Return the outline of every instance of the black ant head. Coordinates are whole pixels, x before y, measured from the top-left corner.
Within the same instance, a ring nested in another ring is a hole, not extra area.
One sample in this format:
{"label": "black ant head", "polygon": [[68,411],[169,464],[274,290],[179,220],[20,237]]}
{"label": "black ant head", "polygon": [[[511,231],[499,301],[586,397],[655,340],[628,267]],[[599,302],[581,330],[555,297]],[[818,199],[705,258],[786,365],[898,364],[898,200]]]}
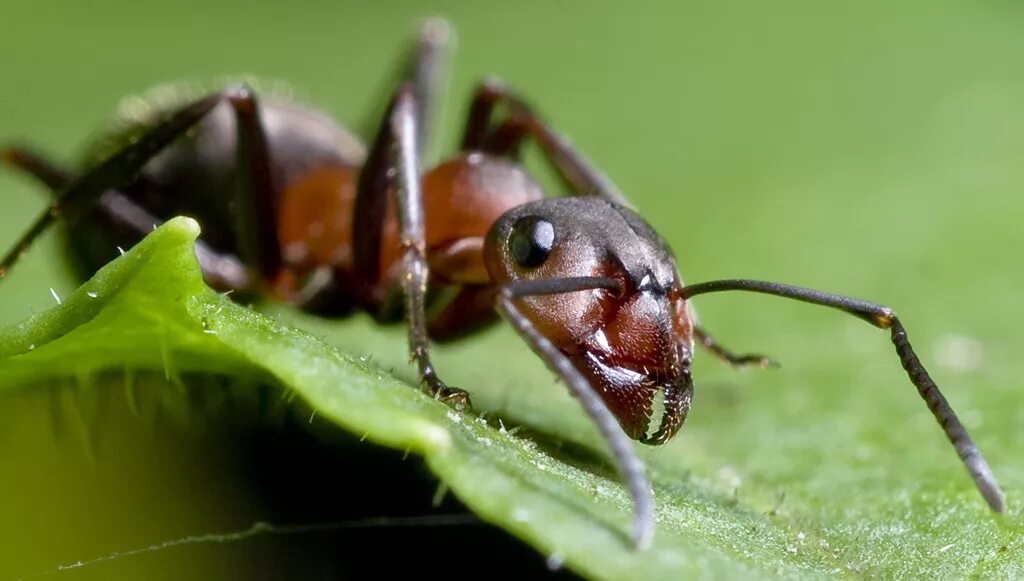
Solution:
{"label": "black ant head", "polygon": [[[609,282],[601,288],[521,297],[516,301],[522,313],[546,338],[552,342],[594,386],[629,437],[657,445],[671,438],[684,421],[692,394],[689,367],[692,350],[692,325],[685,301],[676,295],[680,285],[673,258],[663,240],[633,210],[593,197],[545,199],[521,205],[503,214],[489,230],[483,254],[492,282],[499,287],[517,280],[539,281],[596,276]],[[653,422],[660,395],[663,409],[660,422]]]}

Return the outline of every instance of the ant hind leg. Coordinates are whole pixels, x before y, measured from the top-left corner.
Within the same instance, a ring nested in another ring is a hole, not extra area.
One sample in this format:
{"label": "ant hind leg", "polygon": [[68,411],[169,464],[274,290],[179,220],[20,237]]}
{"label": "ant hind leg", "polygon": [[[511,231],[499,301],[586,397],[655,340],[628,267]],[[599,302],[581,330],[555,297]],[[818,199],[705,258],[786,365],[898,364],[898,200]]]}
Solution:
{"label": "ant hind leg", "polygon": [[29,175],[45,187],[55,196],[72,181],[72,173],[66,169],[58,166],[33,150],[25,147],[12,146],[0,149],[0,159],[4,164]]}
{"label": "ant hind leg", "polygon": [[[136,241],[140,240],[155,226],[161,225],[162,221],[130,198],[117,190],[110,190],[102,194],[95,207],[98,217],[106,226],[129,233]],[[234,256],[215,251],[199,239],[196,243],[196,255],[207,284],[220,291],[234,291],[247,294],[256,290],[256,283],[253,274]],[[21,147],[10,147],[0,150],[0,158],[6,165],[30,175],[46,187],[55,198],[73,181],[73,172],[46,158],[30,149]]]}
{"label": "ant hind leg", "polygon": [[145,134],[88,171],[74,178],[45,211],[37,217],[0,261],[0,279],[5,276],[38,237],[60,218],[72,224],[86,215],[99,201],[107,191],[125,186],[135,180],[144,166],[156,155],[195,125],[220,103],[226,100],[238,100],[246,98],[249,94],[248,89],[239,87],[216,93],[187,104],[174,112],[167,118],[151,127]]}

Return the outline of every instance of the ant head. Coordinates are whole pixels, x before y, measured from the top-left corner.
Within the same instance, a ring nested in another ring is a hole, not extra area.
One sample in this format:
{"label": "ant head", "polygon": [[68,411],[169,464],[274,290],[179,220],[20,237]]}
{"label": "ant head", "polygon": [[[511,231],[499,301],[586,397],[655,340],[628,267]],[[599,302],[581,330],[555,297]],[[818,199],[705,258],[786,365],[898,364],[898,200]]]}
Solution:
{"label": "ant head", "polygon": [[[672,255],[660,237],[633,210],[595,197],[545,199],[521,205],[503,214],[489,230],[483,254],[492,283],[499,287],[514,281],[598,277],[615,282],[616,290],[605,288],[522,297],[516,300],[522,314],[565,355],[598,391],[627,434],[648,444],[668,441],[685,419],[692,393],[689,370],[692,347],[692,327],[685,301],[678,296],[679,280]],[[654,421],[659,396],[664,404],[660,422]]]}

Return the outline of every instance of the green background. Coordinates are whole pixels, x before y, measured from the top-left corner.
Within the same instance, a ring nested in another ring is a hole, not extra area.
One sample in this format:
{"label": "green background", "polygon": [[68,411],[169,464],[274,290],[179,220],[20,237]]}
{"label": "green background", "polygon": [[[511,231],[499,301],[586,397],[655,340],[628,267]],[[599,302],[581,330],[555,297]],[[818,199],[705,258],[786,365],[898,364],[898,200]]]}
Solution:
{"label": "green background", "polygon": [[[451,19],[459,36],[445,118],[445,151],[451,151],[473,82],[496,73],[524,93],[611,176],[674,247],[687,281],[739,276],[791,282],[880,301],[897,309],[922,355],[1008,490],[1013,514],[1024,475],[1019,459],[1024,421],[1020,400],[1024,273],[1021,265],[1024,167],[1024,9],[1011,2],[706,3],[482,2],[310,2],[285,6],[267,2],[86,5],[46,1],[0,7],[0,136],[30,142],[71,161],[122,98],[161,83],[243,74],[289,81],[300,96],[357,130],[369,125],[382,103],[395,62],[419,17],[438,14]],[[756,510],[769,511],[781,496],[793,522],[871,550],[875,562],[858,570],[857,556],[836,558],[847,574],[893,573],[906,556],[905,529],[878,525],[911,507],[940,531],[913,553],[921,559],[963,559],[956,576],[968,573],[973,553],[949,521],[993,526],[940,432],[904,377],[884,335],[853,319],[772,298],[726,294],[698,300],[702,320],[727,346],[767,352],[784,363],[780,371],[736,373],[699,354],[695,408],[676,442],[643,456],[664,473],[692,474]],[[20,575],[179,536],[248,526],[261,513],[243,478],[211,477],[211,469],[233,459],[233,445],[209,444],[237,434],[221,420],[180,420],[167,430],[115,412],[103,423],[58,397],[6,396],[0,408],[0,559]],[[454,383],[477,393],[477,405],[541,427],[574,404],[558,388],[508,329],[497,329],[471,344],[441,348],[438,363]],[[0,322],[14,322],[52,305],[51,287],[63,297],[75,287],[56,236],[49,236],[0,287]],[[318,323],[277,308],[277,314],[406,377],[401,329],[376,332],[363,317],[344,323]],[[0,248],[5,246],[44,203],[41,191],[6,171],[0,177]],[[160,563],[171,579],[184,561],[213,579],[237,570],[260,546],[179,551]],[[1022,560],[1020,542],[1003,550],[999,559]],[[956,505],[929,504],[929,498],[957,499]]]}

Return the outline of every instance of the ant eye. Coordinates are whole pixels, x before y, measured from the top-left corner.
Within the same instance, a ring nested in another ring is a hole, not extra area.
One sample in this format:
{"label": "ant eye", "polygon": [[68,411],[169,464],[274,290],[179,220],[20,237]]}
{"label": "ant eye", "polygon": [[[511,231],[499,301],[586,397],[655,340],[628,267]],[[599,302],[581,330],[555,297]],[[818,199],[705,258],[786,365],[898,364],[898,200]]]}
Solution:
{"label": "ant eye", "polygon": [[508,244],[509,253],[518,266],[525,268],[534,268],[543,264],[552,250],[555,236],[553,225],[549,222],[537,216],[528,216],[518,220],[512,228]]}

